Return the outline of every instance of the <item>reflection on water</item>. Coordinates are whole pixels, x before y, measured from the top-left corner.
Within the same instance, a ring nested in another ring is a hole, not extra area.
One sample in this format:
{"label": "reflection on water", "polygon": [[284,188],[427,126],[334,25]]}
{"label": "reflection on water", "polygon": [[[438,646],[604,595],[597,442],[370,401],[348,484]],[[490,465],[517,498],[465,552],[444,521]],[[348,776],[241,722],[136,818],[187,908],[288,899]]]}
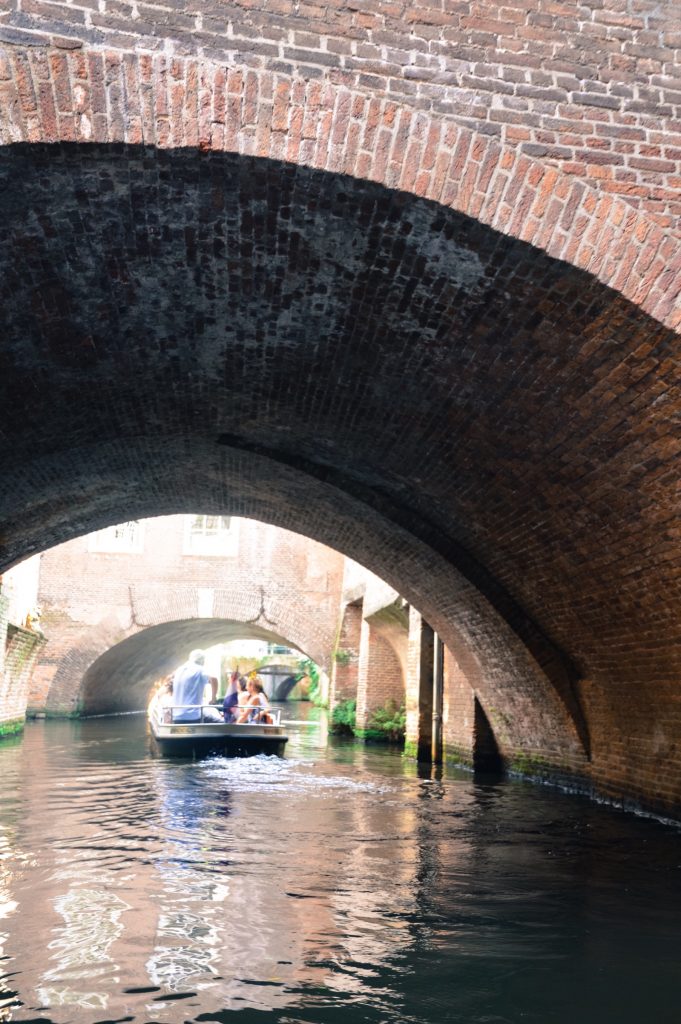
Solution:
{"label": "reflection on water", "polygon": [[295,728],[287,758],[161,760],[151,757],[142,720],[128,718],[30,725],[22,741],[0,746],[0,770],[4,782],[0,805],[0,1020],[87,1024],[121,1021],[169,1023],[236,1020],[239,1024],[335,1024],[338,1020],[385,1024],[505,1022],[539,1024],[677,1022],[681,856],[678,831],[518,781],[483,786],[461,772],[426,779],[398,754],[344,743],[325,747],[322,729]]}
{"label": "reflection on water", "polygon": [[80,879],[76,877],[67,894],[54,900],[54,907],[64,920],[64,926],[58,930],[57,937],[48,943],[49,960],[55,962],[55,966],[44,972],[38,993],[40,1002],[47,1006],[77,1006],[103,1010],[108,1004],[110,983],[119,983],[118,967],[110,960],[109,949],[123,931],[122,912],[130,907],[114,894],[103,889],[82,888]]}
{"label": "reflection on water", "polygon": [[[219,925],[223,911],[222,905],[230,894],[227,879],[206,877],[202,869],[204,843],[210,842],[212,818],[221,811],[219,807],[210,806],[205,814],[199,787],[188,786],[186,777],[177,773],[168,776],[160,763],[154,766],[154,792],[158,800],[158,817],[167,838],[166,848],[155,864],[159,879],[151,900],[158,906],[158,919],[153,952],[146,965],[149,980],[153,985],[169,993],[183,992],[191,988],[208,985],[218,973],[216,963],[219,957],[220,938]],[[225,814],[229,794],[225,794]]]}

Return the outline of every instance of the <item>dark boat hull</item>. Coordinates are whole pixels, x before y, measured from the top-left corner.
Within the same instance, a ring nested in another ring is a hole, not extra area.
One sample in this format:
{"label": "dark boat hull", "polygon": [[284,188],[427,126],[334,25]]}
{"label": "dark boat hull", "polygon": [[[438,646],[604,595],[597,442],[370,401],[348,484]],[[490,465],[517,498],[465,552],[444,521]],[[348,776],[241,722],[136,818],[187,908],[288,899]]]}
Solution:
{"label": "dark boat hull", "polygon": [[260,754],[283,755],[288,738],[231,738],[201,737],[177,739],[162,739],[152,734],[153,742],[158,752],[164,756],[187,757],[200,757],[215,754],[230,757],[246,757]]}
{"label": "dark boat hull", "polygon": [[252,724],[190,723],[161,723],[157,718],[150,716],[149,725],[155,748],[162,756],[195,757],[217,754],[234,757],[244,757],[262,754],[283,755],[288,739],[281,726]]}

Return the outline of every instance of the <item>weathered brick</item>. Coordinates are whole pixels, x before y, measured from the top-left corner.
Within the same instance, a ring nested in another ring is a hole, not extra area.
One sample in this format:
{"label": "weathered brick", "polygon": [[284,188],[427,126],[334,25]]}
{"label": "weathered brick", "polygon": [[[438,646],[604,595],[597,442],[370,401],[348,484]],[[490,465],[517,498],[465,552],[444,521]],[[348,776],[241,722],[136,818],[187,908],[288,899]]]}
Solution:
{"label": "weathered brick", "polygon": [[[612,687],[623,687],[630,710],[679,677],[671,635],[673,585],[662,570],[676,555],[653,510],[674,509],[672,448],[661,472],[656,437],[671,433],[662,398],[676,389],[670,352],[678,341],[640,310],[678,327],[679,136],[677,55],[650,1],[639,0],[648,28],[596,20],[595,11],[623,14],[616,0],[584,9],[568,2],[550,14],[486,0],[475,10],[411,7],[409,23],[380,9],[300,4],[296,16],[251,0],[239,24],[199,0],[193,18],[173,6],[148,4],[137,28],[121,6],[77,5],[96,16],[96,35],[51,6],[52,28],[37,0],[3,19],[11,77],[5,77],[2,133],[25,166],[35,204],[3,245],[7,269],[3,338],[33,340],[19,358],[3,347],[0,385],[5,409],[29,388],[42,410],[71,409],[73,424],[48,422],[32,443],[52,467],[39,486],[28,473],[16,484],[25,504],[4,516],[20,533],[1,532],[12,558],[30,538],[68,535],[68,522],[109,516],[112,501],[131,501],[120,466],[88,497],[74,475],[71,504],[60,507],[50,436],[63,452],[119,442],[130,460],[155,430],[174,452],[157,396],[162,389],[214,477],[204,483],[206,498],[226,492],[213,450],[183,418],[182,395],[192,393],[214,431],[240,405],[239,423],[254,446],[285,436],[295,456],[342,466],[344,486],[367,471],[371,500],[410,511],[406,532],[431,529],[476,555],[530,613],[506,616],[523,635],[509,700],[525,724],[503,741],[577,757],[576,736],[551,701],[560,683],[528,670],[528,615],[586,668],[579,686],[594,740],[593,779],[609,776],[604,737],[633,728],[613,707]],[[455,643],[466,623],[460,672],[486,689],[488,706],[502,690],[498,651],[507,651],[493,615],[482,624],[462,597],[452,618],[441,612],[453,592],[451,571],[434,602],[412,577],[412,592]],[[76,302],[71,291],[85,233],[103,278]],[[640,729],[631,771],[640,793],[662,763]],[[40,145],[77,139],[91,143],[77,158],[88,189],[68,186],[72,141],[52,163]],[[641,338],[655,338],[654,364],[638,377],[626,353],[640,350]],[[382,549],[381,565],[409,578],[394,534]],[[283,515],[306,525],[307,491],[296,506],[282,481]],[[24,450],[10,418],[1,428],[12,440],[6,463],[12,473]],[[154,503],[171,501],[155,466],[146,464]],[[63,182],[64,193],[41,198],[32,177]],[[87,421],[81,395],[99,389],[103,406]],[[250,491],[244,501],[266,518],[280,511]],[[135,389],[118,394],[115,368],[124,364]],[[606,607],[631,628],[618,634],[603,615]],[[295,218],[323,216],[313,234]],[[334,516],[335,531],[352,545],[358,542]],[[554,726],[543,731],[537,723],[549,705]],[[167,218],[170,210],[197,221],[180,225]],[[316,391],[320,379],[334,381],[333,393]],[[5,223],[24,200],[6,202]],[[357,267],[349,236],[366,256]],[[231,181],[239,204],[232,208],[225,181]],[[670,607],[663,631],[655,615]],[[374,433],[382,455],[372,461]]]}

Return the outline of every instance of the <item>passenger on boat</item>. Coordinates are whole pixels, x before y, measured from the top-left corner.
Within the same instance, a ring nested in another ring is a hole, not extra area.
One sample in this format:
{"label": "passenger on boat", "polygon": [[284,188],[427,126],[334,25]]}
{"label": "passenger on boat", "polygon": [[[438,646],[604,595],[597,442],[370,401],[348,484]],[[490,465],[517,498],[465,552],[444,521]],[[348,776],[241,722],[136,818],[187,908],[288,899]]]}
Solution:
{"label": "passenger on boat", "polygon": [[160,682],[152,695],[149,705],[149,712],[157,714],[164,723],[171,723],[171,710],[173,701],[172,696],[172,675]]}
{"label": "passenger on boat", "polygon": [[268,714],[269,702],[264,692],[264,688],[262,680],[257,676],[248,680],[247,687],[249,696],[247,702],[237,720],[238,723],[249,723],[272,724],[272,717]]}
{"label": "passenger on boat", "polygon": [[223,721],[223,716],[218,708],[203,704],[206,687],[209,683],[209,678],[203,668],[205,660],[205,655],[203,651],[198,649],[191,652],[187,661],[175,673],[173,679],[173,722]]}
{"label": "passenger on boat", "polygon": [[239,681],[239,685],[238,704],[242,707],[247,704],[249,697],[247,686],[248,678],[244,676],[240,676]]}
{"label": "passenger on boat", "polygon": [[248,696],[246,689],[246,677],[240,676],[236,670],[231,676],[229,686],[223,702],[223,713],[225,722],[235,722],[238,714],[237,709],[239,706],[245,704]]}
{"label": "passenger on boat", "polygon": [[172,718],[173,690],[173,677],[171,674],[163,683],[157,697],[159,705],[161,709],[162,717],[163,722],[167,723],[171,722]]}

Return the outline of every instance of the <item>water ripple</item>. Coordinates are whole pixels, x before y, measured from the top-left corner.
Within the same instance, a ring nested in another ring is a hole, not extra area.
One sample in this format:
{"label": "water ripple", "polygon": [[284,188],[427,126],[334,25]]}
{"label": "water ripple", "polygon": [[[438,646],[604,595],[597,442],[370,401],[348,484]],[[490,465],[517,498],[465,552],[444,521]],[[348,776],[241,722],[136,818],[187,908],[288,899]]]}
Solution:
{"label": "water ripple", "polygon": [[574,1024],[676,1023],[681,900],[678,833],[570,797],[517,783],[481,787],[468,775],[449,773],[442,779],[423,779],[398,755],[345,744],[320,751],[307,733],[291,737],[291,756],[185,762],[152,758],[140,719],[45,724],[29,728],[23,741],[0,749],[0,977],[0,1020],[72,1024],[226,1021],[242,1024],[451,1024]]}

